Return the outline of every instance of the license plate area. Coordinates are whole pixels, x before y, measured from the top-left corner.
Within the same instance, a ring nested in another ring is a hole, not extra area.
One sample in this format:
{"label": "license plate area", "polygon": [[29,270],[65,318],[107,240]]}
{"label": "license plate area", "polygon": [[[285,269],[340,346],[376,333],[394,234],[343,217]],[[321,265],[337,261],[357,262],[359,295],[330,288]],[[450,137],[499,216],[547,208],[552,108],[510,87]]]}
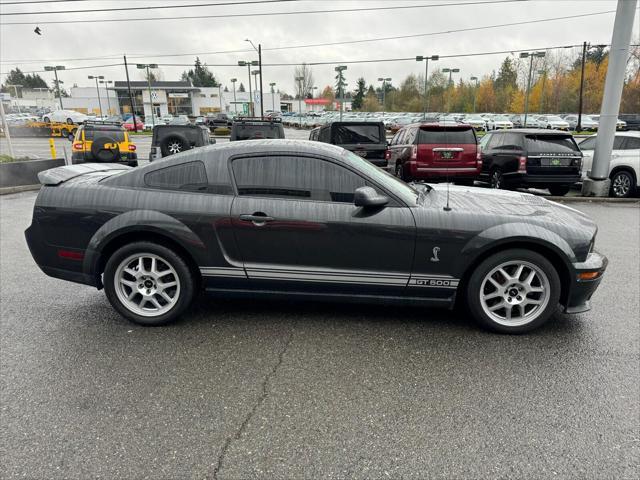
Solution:
{"label": "license plate area", "polygon": [[563,166],[570,166],[572,161],[572,159],[568,158],[542,158],[541,161],[541,165],[544,166],[556,167]]}
{"label": "license plate area", "polygon": [[440,153],[440,157],[445,160],[450,160],[454,158],[454,152],[450,151],[442,151],[438,153]]}

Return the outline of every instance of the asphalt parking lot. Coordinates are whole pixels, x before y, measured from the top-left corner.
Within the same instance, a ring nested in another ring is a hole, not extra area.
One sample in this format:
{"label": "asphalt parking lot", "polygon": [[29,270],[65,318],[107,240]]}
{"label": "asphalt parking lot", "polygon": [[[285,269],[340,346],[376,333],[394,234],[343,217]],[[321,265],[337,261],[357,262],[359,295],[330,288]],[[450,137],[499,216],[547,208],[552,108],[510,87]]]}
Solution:
{"label": "asphalt parking lot", "polygon": [[527,336],[503,336],[480,332],[463,314],[414,308],[274,302],[238,302],[200,298],[181,322],[166,328],[141,328],[128,323],[113,311],[101,291],[45,277],[29,255],[22,233],[30,222],[35,191],[0,197],[1,214],[0,465],[2,478],[228,478],[638,478],[640,471],[640,328],[637,315],[640,307],[639,204],[571,204],[592,216],[600,226],[597,248],[610,258],[609,268],[590,312],[571,317],[559,314],[546,326]]}

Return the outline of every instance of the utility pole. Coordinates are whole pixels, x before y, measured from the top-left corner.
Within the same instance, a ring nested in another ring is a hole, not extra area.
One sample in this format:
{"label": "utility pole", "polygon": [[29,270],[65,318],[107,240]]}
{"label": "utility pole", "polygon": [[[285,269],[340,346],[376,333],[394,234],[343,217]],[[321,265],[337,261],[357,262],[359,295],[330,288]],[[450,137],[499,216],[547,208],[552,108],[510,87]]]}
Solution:
{"label": "utility pole", "polygon": [[533,61],[533,57],[537,57],[541,58],[546,56],[544,51],[539,51],[537,52],[524,52],[520,53],[519,58],[530,58],[530,65],[528,75],[527,86],[525,98],[524,127],[526,127],[527,125],[529,97],[531,85],[531,81]]}
{"label": "utility pole", "polygon": [[[151,89],[150,74],[150,69],[157,69],[159,65],[155,64],[137,64],[137,69],[146,69],[147,75],[147,79],[150,108],[151,109],[152,127],[155,128],[155,117],[154,113],[152,93]],[[135,116],[134,121],[135,123]]]}
{"label": "utility pole", "polygon": [[426,119],[426,115],[428,110],[429,105],[428,86],[428,64],[429,60],[435,61],[439,60],[439,55],[434,55],[430,56],[416,56],[416,61],[425,61],[425,72],[424,95],[424,106],[423,119]]}
{"label": "utility pole", "polygon": [[295,79],[299,84],[299,92],[298,97],[299,103],[299,112],[298,112],[300,120],[300,124],[299,125],[301,129],[302,127],[302,117],[301,104],[301,100],[303,93],[303,85],[304,77],[302,76],[298,76],[300,77],[295,77]]}
{"label": "utility pole", "polygon": [[580,80],[579,97],[578,114],[578,118],[576,127],[576,131],[581,131],[582,127],[581,122],[582,118],[583,100],[584,73],[585,67],[585,61],[587,48],[587,44],[586,40],[583,44],[581,63],[581,73]]}
{"label": "utility pole", "polygon": [[450,103],[450,95],[449,91],[451,87],[452,81],[452,74],[455,73],[459,73],[461,69],[457,68],[452,69],[450,68],[443,68],[442,71],[444,73],[449,73],[449,78],[447,86],[446,108],[446,113],[449,113]]}
{"label": "utility pole", "polygon": [[347,70],[347,65],[336,66],[334,70],[338,72],[337,77],[337,85],[339,90],[340,106],[340,122],[343,118],[344,98],[344,87],[345,85],[343,71]]}
{"label": "utility pole", "polygon": [[378,81],[382,82],[382,106],[383,108],[382,115],[384,119],[385,108],[386,83],[393,81],[392,80],[391,78],[385,78],[381,77],[377,79],[379,80]]}
{"label": "utility pole", "polygon": [[259,67],[260,77],[260,105],[261,119],[264,119],[264,113],[263,82],[262,63],[261,44],[258,44]]}
{"label": "utility pole", "polygon": [[2,98],[2,94],[0,94],[0,115],[5,135],[7,142],[9,154],[10,157],[15,158],[13,147],[10,134],[9,128],[6,120],[3,103]]}
{"label": "utility pole", "polygon": [[111,111],[110,102],[110,97],[108,88],[108,84],[113,84],[113,81],[109,80],[101,80],[100,82],[101,84],[105,84],[105,88],[108,104],[108,114],[109,116]]}
{"label": "utility pole", "polygon": [[126,75],[127,86],[130,103],[132,114],[134,130],[137,134],[137,125],[135,112],[135,108],[132,94],[131,89],[127,62],[126,55],[124,55],[124,63]]}
{"label": "utility pole", "polygon": [[477,93],[479,84],[479,80],[478,77],[474,76],[473,75],[470,79],[471,81],[475,81],[474,101],[473,102],[473,113],[476,113],[476,107]]}
{"label": "utility pole", "polygon": [[237,114],[237,110],[236,93],[236,86],[237,78],[231,78],[230,80],[233,85],[234,104],[234,113]]}
{"label": "utility pole", "polygon": [[55,81],[56,87],[56,91],[58,95],[61,110],[62,109],[64,109],[62,101],[62,97],[60,89],[60,82],[58,78],[57,71],[60,70],[65,70],[65,66],[61,66],[60,65],[56,66],[45,66],[44,69],[46,71],[54,71]]}
{"label": "utility pole", "polygon": [[95,79],[97,93],[98,97],[99,105],[100,116],[103,117],[103,111],[102,111],[100,95],[98,81],[99,79],[102,80],[104,79],[104,76],[96,76],[90,75],[89,74],[88,79]]}
{"label": "utility pole", "polygon": [[630,42],[633,29],[634,15],[638,0],[618,0],[608,64],[598,130],[596,141],[592,168],[588,178],[584,180],[582,190],[583,196],[608,196],[610,185],[609,172],[612,150],[615,136],[616,126],[625,76],[626,64],[629,53]]}

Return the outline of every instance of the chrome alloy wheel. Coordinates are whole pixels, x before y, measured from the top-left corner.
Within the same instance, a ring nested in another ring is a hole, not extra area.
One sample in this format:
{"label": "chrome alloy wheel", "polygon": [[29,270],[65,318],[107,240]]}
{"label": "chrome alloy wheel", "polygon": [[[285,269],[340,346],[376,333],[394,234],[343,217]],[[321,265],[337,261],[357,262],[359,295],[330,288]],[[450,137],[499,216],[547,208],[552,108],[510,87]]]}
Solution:
{"label": "chrome alloy wheel", "polygon": [[514,327],[525,325],[535,320],[547,307],[550,295],[550,283],[546,274],[537,266],[527,261],[514,260],[501,264],[490,271],[482,281],[480,292],[480,301],[483,311],[495,322],[501,325]]}
{"label": "chrome alloy wheel", "polygon": [[120,302],[129,310],[138,315],[148,317],[160,316],[173,308],[180,297],[180,280],[173,266],[166,260],[154,254],[148,253],[137,253],[128,257],[119,264],[115,273],[114,283],[116,294]]}
{"label": "chrome alloy wheel", "polygon": [[168,144],[167,148],[170,153],[172,154],[176,154],[181,152],[182,150],[182,144],[179,142],[173,142],[169,144]]}
{"label": "chrome alloy wheel", "polygon": [[630,177],[626,174],[618,174],[614,176],[612,184],[612,188],[615,197],[626,197],[629,193],[631,186],[631,181]]}

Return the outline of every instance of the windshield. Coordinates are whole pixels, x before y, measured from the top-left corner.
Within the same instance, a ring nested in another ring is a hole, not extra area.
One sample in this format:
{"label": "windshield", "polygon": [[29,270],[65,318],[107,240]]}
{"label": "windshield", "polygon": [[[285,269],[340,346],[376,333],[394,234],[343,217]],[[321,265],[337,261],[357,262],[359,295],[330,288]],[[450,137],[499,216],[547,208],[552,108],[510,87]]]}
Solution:
{"label": "windshield", "polygon": [[506,116],[502,115],[497,115],[493,117],[494,122],[495,121],[509,121],[509,120]]}
{"label": "windshield", "polygon": [[418,191],[397,178],[350,151],[345,150],[342,155],[342,159],[345,163],[354,167],[410,205],[414,204],[417,200],[420,194]]}
{"label": "windshield", "polygon": [[560,117],[556,116],[550,116],[546,117],[548,121],[563,121]]}
{"label": "windshield", "polygon": [[236,131],[236,139],[239,140],[262,139],[276,139],[281,138],[280,132],[278,127],[274,125],[265,124],[263,125],[238,125],[235,127]]}
{"label": "windshield", "polygon": [[450,127],[446,128],[440,127],[434,127],[422,126],[419,131],[417,144],[422,144],[476,144],[476,137],[472,127]]}

